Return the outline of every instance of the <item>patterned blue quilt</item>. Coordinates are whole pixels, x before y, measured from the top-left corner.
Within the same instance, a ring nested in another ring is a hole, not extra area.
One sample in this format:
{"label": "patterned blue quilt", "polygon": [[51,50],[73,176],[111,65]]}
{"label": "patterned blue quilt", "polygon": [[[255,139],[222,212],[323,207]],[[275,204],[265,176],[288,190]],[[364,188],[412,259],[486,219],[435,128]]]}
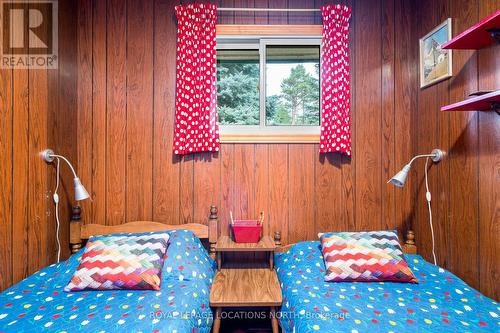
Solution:
{"label": "patterned blue quilt", "polygon": [[340,332],[344,333],[383,332],[500,332],[500,308],[498,303],[482,295],[450,272],[427,262],[417,255],[406,255],[410,267],[419,281],[418,284],[395,283],[339,282],[324,282],[325,269],[319,241],[313,242],[302,242],[292,247],[288,252],[275,255],[276,266],[284,297],[280,318],[280,322],[284,332],[304,333],[309,332]]}
{"label": "patterned blue quilt", "polygon": [[70,279],[77,266],[83,250],[63,262],[47,267],[8,289],[0,294],[0,332],[10,333],[37,332],[168,332],[186,333],[191,332],[210,333],[213,320],[209,304],[210,288],[214,274],[215,264],[196,237],[189,231],[173,231],[171,235],[170,243],[162,274],[161,291],[91,291],[67,293],[62,290]]}

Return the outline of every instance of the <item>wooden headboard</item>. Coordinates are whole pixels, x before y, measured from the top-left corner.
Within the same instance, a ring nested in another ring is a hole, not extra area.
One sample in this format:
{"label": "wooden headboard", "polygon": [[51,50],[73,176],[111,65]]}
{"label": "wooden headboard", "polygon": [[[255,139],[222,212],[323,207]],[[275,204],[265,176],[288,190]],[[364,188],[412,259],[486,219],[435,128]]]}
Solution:
{"label": "wooden headboard", "polygon": [[75,206],[72,211],[72,217],[70,223],[70,242],[71,252],[74,253],[81,249],[83,243],[94,235],[104,235],[118,233],[129,233],[154,231],[177,230],[181,229],[192,231],[199,239],[208,239],[210,246],[210,253],[214,255],[217,236],[218,210],[216,206],[211,206],[209,215],[208,226],[203,224],[193,223],[175,225],[171,225],[150,221],[135,221],[113,226],[109,226],[98,224],[82,224],[81,217],[81,207]]}
{"label": "wooden headboard", "polygon": [[[404,240],[401,245],[402,247],[403,253],[408,254],[417,254],[417,248],[414,240],[415,238],[414,232],[411,230],[406,231],[406,236]],[[281,233],[282,232],[278,231],[274,233],[274,240],[276,247],[275,253],[276,252],[285,252],[289,250],[289,248],[296,244],[290,244],[282,247],[281,240]]]}

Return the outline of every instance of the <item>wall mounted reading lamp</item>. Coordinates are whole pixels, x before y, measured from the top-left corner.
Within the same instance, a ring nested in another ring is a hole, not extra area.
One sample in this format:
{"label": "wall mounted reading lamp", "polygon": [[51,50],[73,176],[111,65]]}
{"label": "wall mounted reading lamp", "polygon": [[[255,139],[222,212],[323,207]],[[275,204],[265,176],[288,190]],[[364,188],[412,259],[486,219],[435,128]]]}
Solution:
{"label": "wall mounted reading lamp", "polygon": [[85,200],[90,198],[90,196],[77,175],[74,168],[67,158],[61,155],[55,154],[53,150],[47,149],[41,153],[41,157],[48,163],[52,163],[56,160],[56,185],[53,196],[53,200],[55,205],[55,214],[57,226],[56,231],[56,239],[58,247],[57,257],[57,261],[60,262],[60,256],[61,248],[59,236],[60,223],[59,218],[59,199],[58,192],[60,181],[60,160],[64,161],[68,165],[72,172],[74,177],[73,179],[74,187],[74,197],[76,201],[80,201]]}
{"label": "wall mounted reading lamp", "polygon": [[444,156],[444,152],[439,149],[433,149],[431,153],[429,154],[418,155],[412,158],[409,163],[404,166],[402,170],[401,170],[390,179],[387,183],[391,183],[398,187],[404,187],[407,177],[411,168],[412,163],[417,159],[422,158],[431,158],[433,162],[437,163],[442,160]]}
{"label": "wall mounted reading lamp", "polygon": [[437,261],[435,253],[435,245],[433,224],[432,220],[431,199],[431,194],[429,190],[428,177],[428,163],[430,158],[435,164],[443,159],[445,154],[442,150],[438,149],[433,149],[431,153],[429,154],[418,155],[412,158],[409,163],[404,166],[401,170],[390,179],[387,183],[391,183],[398,187],[404,187],[408,175],[411,168],[412,163],[416,160],[420,158],[426,158],[425,169],[424,171],[425,175],[426,197],[427,204],[429,212],[429,223],[431,231],[432,241],[432,251],[434,262],[437,266]]}

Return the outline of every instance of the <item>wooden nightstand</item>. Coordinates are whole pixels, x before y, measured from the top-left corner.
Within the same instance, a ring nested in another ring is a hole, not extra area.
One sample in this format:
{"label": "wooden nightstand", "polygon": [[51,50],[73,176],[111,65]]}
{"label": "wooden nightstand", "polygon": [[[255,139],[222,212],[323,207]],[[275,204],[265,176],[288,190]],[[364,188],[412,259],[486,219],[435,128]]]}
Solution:
{"label": "wooden nightstand", "polygon": [[269,264],[271,269],[273,269],[274,262],[273,264],[274,251],[276,247],[275,242],[272,237],[268,236],[263,236],[258,243],[237,243],[232,240],[229,236],[221,236],[218,240],[215,246],[216,256],[219,271],[222,267],[222,256],[224,252],[269,252]]}
{"label": "wooden nightstand", "polygon": [[275,315],[276,308],[282,305],[282,294],[278,279],[275,271],[266,268],[254,269],[236,269],[223,269],[216,274],[211,290],[210,297],[210,305],[216,308],[213,329],[213,333],[219,333],[221,322],[221,312],[223,307],[270,307],[270,314],[272,322],[273,333],[278,333],[278,321]]}

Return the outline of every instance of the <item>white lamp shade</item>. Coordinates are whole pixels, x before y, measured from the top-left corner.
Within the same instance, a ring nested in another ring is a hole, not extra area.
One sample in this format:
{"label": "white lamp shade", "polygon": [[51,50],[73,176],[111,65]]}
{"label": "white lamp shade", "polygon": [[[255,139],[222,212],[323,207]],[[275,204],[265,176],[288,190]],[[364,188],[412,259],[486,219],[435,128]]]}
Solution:
{"label": "white lamp shade", "polygon": [[75,196],[75,200],[78,201],[84,200],[90,198],[90,196],[89,194],[82,184],[79,178],[75,177],[77,178],[74,178],[74,184]]}
{"label": "white lamp shade", "polygon": [[405,165],[401,171],[400,171],[389,180],[388,183],[390,182],[396,186],[400,187],[404,187],[406,180],[407,177],[411,168],[412,167],[408,164],[409,165]]}

